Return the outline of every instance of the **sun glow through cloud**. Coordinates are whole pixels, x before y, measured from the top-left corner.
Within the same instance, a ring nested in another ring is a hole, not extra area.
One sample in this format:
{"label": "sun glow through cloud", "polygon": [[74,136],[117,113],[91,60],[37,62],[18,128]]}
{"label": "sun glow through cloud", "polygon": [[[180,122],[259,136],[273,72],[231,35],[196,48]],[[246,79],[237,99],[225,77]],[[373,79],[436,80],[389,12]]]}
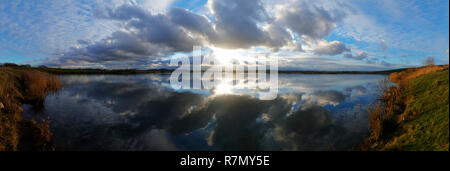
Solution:
{"label": "sun glow through cloud", "polygon": [[234,88],[232,84],[229,84],[229,82],[225,81],[216,86],[216,88],[214,90],[214,94],[217,95],[224,95],[233,94],[233,90]]}
{"label": "sun glow through cloud", "polygon": [[212,49],[214,57],[221,63],[219,64],[226,66],[233,65],[233,62],[237,61],[238,62],[241,64],[248,58],[241,50],[233,50],[225,49],[214,47],[210,48]]}
{"label": "sun glow through cloud", "polygon": [[[180,53],[191,54],[193,46],[203,46],[210,49],[221,64],[228,66],[235,62],[252,61],[255,56],[279,55],[282,61],[279,65],[281,70],[381,70],[416,66],[420,66],[427,57],[434,57],[437,64],[448,64],[449,28],[449,1],[397,0],[393,1],[368,1],[346,0],[337,2],[326,0],[265,0],[243,1],[211,0],[192,1],[174,0],[163,1],[149,0],[115,0],[108,4],[103,1],[71,1],[31,0],[27,1],[11,0],[0,3],[0,63],[11,62],[22,64],[41,65],[66,68],[148,69],[165,68],[164,60]],[[296,58],[308,56],[308,64]],[[162,62],[155,65],[151,61]]]}

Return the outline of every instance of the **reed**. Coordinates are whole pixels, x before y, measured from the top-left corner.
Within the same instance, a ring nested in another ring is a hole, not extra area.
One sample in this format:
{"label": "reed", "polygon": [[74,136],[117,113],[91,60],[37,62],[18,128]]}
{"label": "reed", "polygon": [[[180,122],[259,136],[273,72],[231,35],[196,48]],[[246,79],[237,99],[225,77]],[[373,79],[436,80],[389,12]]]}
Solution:
{"label": "reed", "polygon": [[31,104],[35,108],[42,108],[46,97],[49,93],[57,91],[61,87],[61,83],[57,77],[50,74],[30,69],[15,69],[11,67],[0,67],[0,151],[33,150],[41,150],[48,149],[48,145],[52,134],[49,129],[49,121],[47,120],[40,123],[33,121],[26,120],[22,117],[23,113],[22,104]]}

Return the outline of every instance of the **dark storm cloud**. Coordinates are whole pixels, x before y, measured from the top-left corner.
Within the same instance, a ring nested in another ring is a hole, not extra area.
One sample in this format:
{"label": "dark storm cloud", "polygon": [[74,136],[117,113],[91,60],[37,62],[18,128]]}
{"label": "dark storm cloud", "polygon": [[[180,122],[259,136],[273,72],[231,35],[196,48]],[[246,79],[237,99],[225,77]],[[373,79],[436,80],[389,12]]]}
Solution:
{"label": "dark storm cloud", "polygon": [[328,42],[322,45],[319,45],[314,51],[315,54],[320,55],[328,55],[333,56],[341,54],[345,52],[352,51],[348,48],[347,48],[345,44],[341,42],[335,41],[331,42]]}

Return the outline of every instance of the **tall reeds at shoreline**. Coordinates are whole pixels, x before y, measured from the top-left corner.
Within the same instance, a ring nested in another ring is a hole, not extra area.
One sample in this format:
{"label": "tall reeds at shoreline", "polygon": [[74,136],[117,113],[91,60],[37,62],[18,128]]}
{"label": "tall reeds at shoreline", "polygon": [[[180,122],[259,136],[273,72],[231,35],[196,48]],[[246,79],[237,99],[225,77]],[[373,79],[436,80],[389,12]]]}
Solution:
{"label": "tall reeds at shoreline", "polygon": [[49,93],[57,91],[61,87],[61,83],[57,77],[50,74],[30,69],[26,69],[22,70],[9,67],[0,67],[0,151],[33,150],[47,150],[51,148],[49,144],[52,134],[49,129],[49,121],[37,122],[23,119],[23,113],[22,104],[30,104],[37,109],[42,109],[45,98]]}

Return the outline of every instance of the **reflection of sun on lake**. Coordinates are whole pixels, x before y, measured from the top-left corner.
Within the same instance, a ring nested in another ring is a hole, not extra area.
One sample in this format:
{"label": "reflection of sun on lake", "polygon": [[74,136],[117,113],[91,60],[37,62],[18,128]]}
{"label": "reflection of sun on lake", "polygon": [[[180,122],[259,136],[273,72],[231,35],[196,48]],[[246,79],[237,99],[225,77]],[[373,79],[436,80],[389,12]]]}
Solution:
{"label": "reflection of sun on lake", "polygon": [[51,129],[56,150],[142,150],[147,151],[206,150],[287,150],[327,150],[331,145],[339,150],[350,149],[366,135],[368,118],[365,110],[377,99],[377,83],[387,77],[383,75],[323,75],[279,74],[279,95],[277,99],[269,101],[260,100],[260,92],[268,92],[260,88],[254,88],[260,81],[245,78],[241,80],[225,76],[220,79],[213,90],[173,90],[170,85],[170,74],[150,74],[146,75],[117,76],[113,75],[59,76],[66,86],[57,93],[49,95],[45,102],[45,115],[26,115],[39,120],[52,118]]}

